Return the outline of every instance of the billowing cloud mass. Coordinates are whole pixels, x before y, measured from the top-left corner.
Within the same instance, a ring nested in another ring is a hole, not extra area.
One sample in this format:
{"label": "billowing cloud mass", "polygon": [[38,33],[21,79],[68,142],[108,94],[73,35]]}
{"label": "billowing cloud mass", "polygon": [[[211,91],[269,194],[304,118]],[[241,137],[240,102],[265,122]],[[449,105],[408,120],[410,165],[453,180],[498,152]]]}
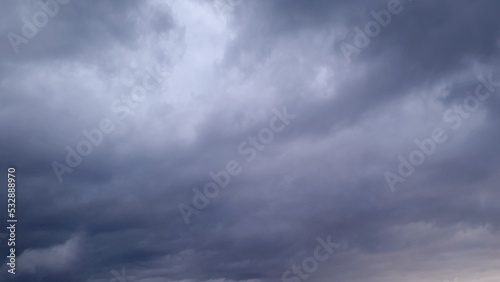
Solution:
{"label": "billowing cloud mass", "polygon": [[[0,45],[0,156],[2,174],[14,166],[16,179],[15,275],[9,273],[10,229],[0,231],[1,281],[149,282],[170,281],[252,282],[297,281],[388,282],[459,281],[496,282],[500,276],[500,190],[500,133],[500,1],[381,0],[371,1],[228,0],[130,1],[28,0],[3,2],[0,20],[3,39]],[[7,180],[3,180],[1,220],[7,223]]]}

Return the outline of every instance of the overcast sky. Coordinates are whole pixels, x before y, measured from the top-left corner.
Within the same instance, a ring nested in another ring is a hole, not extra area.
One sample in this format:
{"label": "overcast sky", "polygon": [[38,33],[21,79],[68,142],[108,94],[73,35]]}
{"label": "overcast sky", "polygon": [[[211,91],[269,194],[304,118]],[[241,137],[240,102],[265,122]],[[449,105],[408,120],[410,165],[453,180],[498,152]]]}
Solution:
{"label": "overcast sky", "polygon": [[[307,281],[330,282],[444,282],[497,282],[500,275],[500,173],[500,67],[500,1],[367,0],[363,1],[256,0],[100,1],[60,0],[26,1],[4,0],[0,12],[0,159],[2,174],[15,165],[17,182],[16,275],[8,274],[6,228],[2,230],[0,279],[7,281],[144,282],[182,281],[243,282]],[[2,181],[0,220],[7,222],[7,184]]]}

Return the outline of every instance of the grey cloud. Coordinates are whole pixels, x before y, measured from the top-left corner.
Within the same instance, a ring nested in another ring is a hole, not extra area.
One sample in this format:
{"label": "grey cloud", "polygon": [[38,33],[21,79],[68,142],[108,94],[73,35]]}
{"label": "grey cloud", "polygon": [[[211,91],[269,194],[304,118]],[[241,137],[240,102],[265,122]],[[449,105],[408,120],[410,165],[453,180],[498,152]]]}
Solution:
{"label": "grey cloud", "polygon": [[[124,271],[136,281],[282,281],[282,273],[311,256],[320,236],[345,245],[319,265],[308,281],[445,281],[495,281],[498,272],[493,264],[498,252],[498,182],[498,92],[491,96],[454,131],[442,114],[473,93],[478,82],[477,75],[491,73],[495,82],[499,77],[497,2],[401,1],[404,9],[347,65],[339,43],[353,41],[354,29],[373,19],[369,12],[386,8],[388,1],[244,1],[222,13],[213,8],[223,0],[211,1],[70,1],[15,55],[5,34],[21,31],[23,15],[28,17],[39,9],[37,2],[7,2],[1,12],[4,41],[0,47],[0,117],[2,170],[13,164],[17,170],[17,244],[18,274],[13,278],[6,275],[5,258],[2,276],[8,281],[110,281]],[[449,138],[392,193],[383,176],[385,170],[397,171],[399,154],[405,157],[417,148],[413,140],[428,138],[435,127],[442,127]],[[116,128],[59,183],[51,166],[52,161],[65,162],[67,145],[74,148],[85,138],[81,130],[97,128],[102,118],[110,118]],[[208,173],[222,171],[230,160],[237,160],[243,169],[187,225],[177,207],[181,202],[193,206],[193,188],[201,189],[212,180]],[[238,151],[239,145],[269,126],[274,107],[298,115],[250,160]],[[147,70],[157,66],[170,74],[163,85],[148,92],[144,100],[127,106],[131,114],[122,119],[111,106],[114,100],[127,98],[134,86],[140,85]],[[8,253],[2,238],[0,253]],[[0,189],[1,198],[7,198],[7,189]]]}

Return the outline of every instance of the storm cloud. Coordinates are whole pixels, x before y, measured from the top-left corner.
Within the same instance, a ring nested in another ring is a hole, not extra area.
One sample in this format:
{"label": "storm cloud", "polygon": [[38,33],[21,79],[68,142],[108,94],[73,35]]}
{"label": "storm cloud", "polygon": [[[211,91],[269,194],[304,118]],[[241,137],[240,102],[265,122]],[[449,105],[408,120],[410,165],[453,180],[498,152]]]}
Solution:
{"label": "storm cloud", "polygon": [[[244,281],[248,282],[299,281],[351,282],[498,281],[499,242],[500,124],[500,1],[465,1],[397,0],[353,1],[246,0],[130,1],[29,0],[4,2],[0,20],[3,39],[0,44],[0,157],[2,171],[16,167],[16,275],[8,273],[8,229],[0,233],[1,281],[151,282]],[[4,203],[0,219],[7,222],[7,183],[0,193]]]}

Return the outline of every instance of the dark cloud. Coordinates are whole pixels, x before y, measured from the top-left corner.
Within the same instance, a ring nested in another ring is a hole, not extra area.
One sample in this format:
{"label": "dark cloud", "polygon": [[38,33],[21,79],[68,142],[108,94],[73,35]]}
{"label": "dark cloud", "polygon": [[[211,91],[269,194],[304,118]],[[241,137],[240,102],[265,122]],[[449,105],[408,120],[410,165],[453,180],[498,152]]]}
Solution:
{"label": "dark cloud", "polygon": [[[246,281],[251,282],[290,281],[311,281],[454,281],[497,281],[498,212],[499,154],[498,114],[500,91],[494,82],[500,81],[498,5],[496,1],[400,1],[402,10],[348,62],[341,48],[343,43],[355,44],[356,29],[374,20],[372,11],[379,12],[395,1],[215,1],[68,1],[26,42],[12,48],[8,33],[22,35],[23,17],[29,20],[42,9],[38,1],[6,2],[0,13],[4,40],[0,45],[0,135],[2,170],[14,164],[17,170],[17,275],[10,275],[4,258],[1,276],[7,281],[122,281],[124,275],[136,281]],[[422,140],[431,140],[436,127],[443,130],[447,141],[434,143],[432,153],[391,191],[383,173],[397,173],[402,158],[409,160]],[[470,111],[469,102],[490,74],[493,93]],[[229,184],[212,198],[199,195],[215,174]],[[314,255],[320,239],[342,244],[321,263]],[[73,167],[67,162],[68,150],[82,150],[82,141],[92,145],[91,152]],[[71,169],[59,181],[53,167],[54,161]],[[186,222],[178,206],[182,204],[196,210]],[[93,144],[85,132],[101,132],[102,140]],[[241,173],[227,174],[231,161],[241,166]],[[102,120],[111,121],[113,129],[108,133],[102,131]],[[6,238],[1,237],[1,254],[7,254]],[[7,199],[7,189],[0,189],[2,198]],[[295,116],[284,121],[285,112]],[[300,265],[302,274],[291,270]],[[6,212],[1,213],[0,219],[7,220]]]}

